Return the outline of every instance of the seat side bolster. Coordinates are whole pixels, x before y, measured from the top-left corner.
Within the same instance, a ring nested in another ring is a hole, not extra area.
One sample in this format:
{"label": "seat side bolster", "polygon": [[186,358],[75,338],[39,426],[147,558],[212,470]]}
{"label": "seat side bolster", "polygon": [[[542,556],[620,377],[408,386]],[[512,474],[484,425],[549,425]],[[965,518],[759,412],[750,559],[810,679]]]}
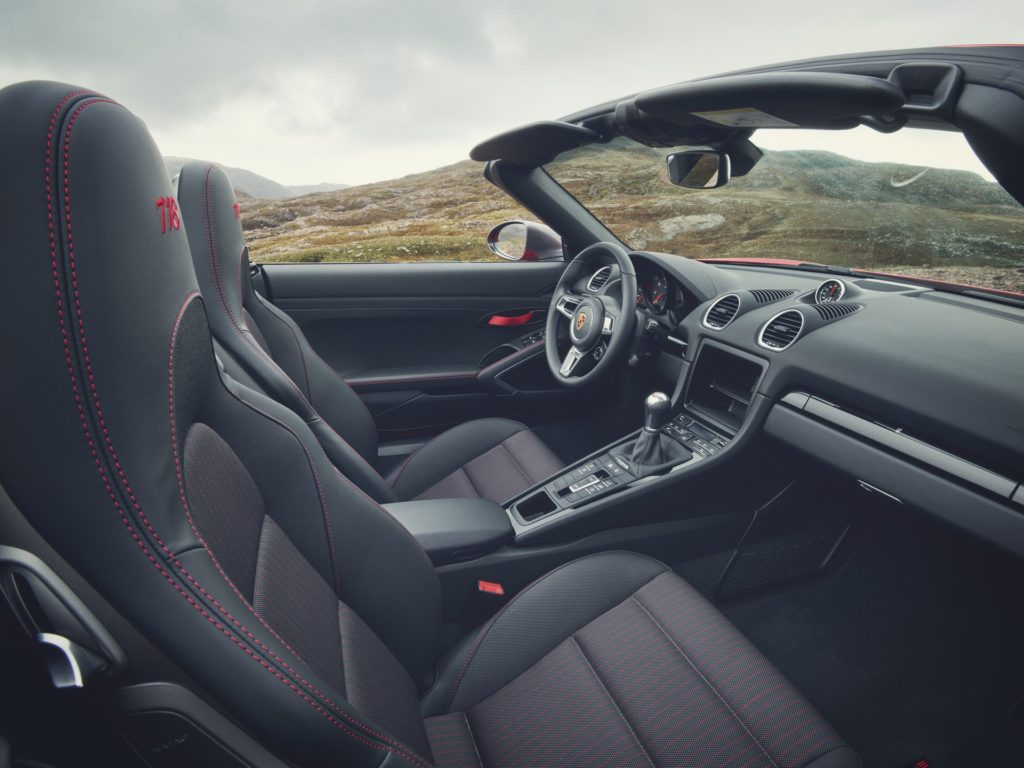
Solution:
{"label": "seat side bolster", "polygon": [[862,762],[859,756],[849,746],[841,746],[816,758],[805,766],[805,768],[861,768]]}
{"label": "seat side bolster", "polygon": [[497,418],[475,420],[453,427],[422,446],[386,478],[399,500],[413,499],[422,492],[475,458],[497,446],[510,437],[527,429],[525,425],[512,420]]}
{"label": "seat side bolster", "polygon": [[658,561],[635,553],[615,551],[596,554],[575,560],[552,571],[523,590],[477,633],[459,645],[440,665],[437,683],[422,699],[421,710],[426,717],[469,708],[517,677],[569,636],[595,618],[624,600],[668,569]]}

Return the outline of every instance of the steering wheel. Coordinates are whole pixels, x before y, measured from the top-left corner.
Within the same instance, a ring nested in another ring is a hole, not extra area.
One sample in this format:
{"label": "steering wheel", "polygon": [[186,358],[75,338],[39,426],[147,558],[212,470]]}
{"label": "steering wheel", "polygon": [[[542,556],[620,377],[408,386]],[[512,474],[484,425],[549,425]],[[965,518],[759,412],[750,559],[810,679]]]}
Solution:
{"label": "steering wheel", "polygon": [[[568,387],[584,387],[612,369],[627,353],[636,325],[635,305],[637,288],[635,270],[625,249],[614,243],[598,242],[580,251],[565,269],[554,290],[546,322],[545,349],[547,362],[552,373],[561,384]],[[591,275],[600,267],[607,266],[610,259],[617,265],[619,273],[619,296],[604,294],[604,286],[593,292],[584,286],[579,293],[573,290],[582,277]],[[558,324],[567,320],[570,348],[563,358],[558,349]],[[577,366],[588,357],[596,361],[590,369],[578,374]]]}

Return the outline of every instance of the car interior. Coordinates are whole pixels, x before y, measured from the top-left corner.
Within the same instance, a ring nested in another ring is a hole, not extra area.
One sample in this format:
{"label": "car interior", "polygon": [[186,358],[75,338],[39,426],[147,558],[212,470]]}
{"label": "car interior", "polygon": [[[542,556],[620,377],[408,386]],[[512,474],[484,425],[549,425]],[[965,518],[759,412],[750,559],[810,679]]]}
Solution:
{"label": "car interior", "polygon": [[[709,214],[610,228],[631,204],[623,198],[591,205],[576,169],[610,153],[659,164],[635,182],[681,188],[714,211],[727,184],[774,184],[761,137],[798,128],[835,136],[866,127],[886,140],[902,131],[954,135],[985,168],[1010,218],[1006,262],[1024,268],[1024,46],[990,46],[879,52],[784,63],[660,87],[492,136],[471,150],[487,179],[537,218],[494,223],[490,261],[362,264],[251,263],[237,193],[216,162],[190,162],[172,179],[145,124],[113,99],[78,87],[37,80],[0,89],[0,355],[0,646],[8,667],[0,694],[0,766],[50,766],[660,766],[819,768],[1024,765],[1024,412],[1024,292],[787,258],[698,257],[637,247],[641,234],[706,226]],[[914,239],[915,218],[909,213],[890,237]],[[968,246],[996,248],[980,234]]]}

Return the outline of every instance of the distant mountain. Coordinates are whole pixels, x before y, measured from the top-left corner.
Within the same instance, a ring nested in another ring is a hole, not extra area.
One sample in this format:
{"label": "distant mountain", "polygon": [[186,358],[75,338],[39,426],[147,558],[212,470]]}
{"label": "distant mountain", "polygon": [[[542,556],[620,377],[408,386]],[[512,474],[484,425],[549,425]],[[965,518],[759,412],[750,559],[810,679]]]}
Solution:
{"label": "distant mountain", "polygon": [[291,191],[293,196],[297,196],[325,192],[332,192],[347,189],[352,185],[343,184],[323,183],[317,184],[299,185],[288,187]]}
{"label": "distant mountain", "polygon": [[[255,198],[264,199],[286,199],[313,193],[346,189],[350,185],[326,183],[311,185],[287,186],[244,169],[222,166],[232,183],[236,191]],[[178,173],[182,166],[193,161],[189,158],[166,156],[164,160],[169,174],[173,176]]]}

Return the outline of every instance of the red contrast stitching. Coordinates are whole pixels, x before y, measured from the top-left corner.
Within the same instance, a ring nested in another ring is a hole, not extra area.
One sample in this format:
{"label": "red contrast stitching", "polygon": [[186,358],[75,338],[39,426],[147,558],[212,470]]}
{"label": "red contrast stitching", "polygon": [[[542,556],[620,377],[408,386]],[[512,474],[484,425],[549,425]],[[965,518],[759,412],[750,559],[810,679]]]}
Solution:
{"label": "red contrast stitching", "polygon": [[522,354],[539,346],[543,346],[546,341],[537,341],[515,352],[509,354],[497,361],[479,370],[476,375],[478,378],[486,372],[496,367],[500,366],[511,358]]}
{"label": "red contrast stitching", "polygon": [[[196,528],[192,519],[184,489],[182,469],[178,455],[174,407],[173,365],[175,341],[180,323],[186,309],[193,299],[201,295],[195,291],[187,296],[176,318],[172,331],[168,369],[169,383],[169,407],[172,453],[174,461],[180,499],[185,516],[196,538],[203,546],[214,565],[236,596],[260,623],[266,629],[291,653],[299,660],[305,663],[301,656],[263,620],[221,567],[216,557]],[[232,618],[227,610],[220,605],[216,599],[206,593],[200,585],[196,584],[202,593],[217,607],[235,623],[237,627],[255,642],[260,642]],[[152,528],[149,528],[160,545],[187,578],[195,583],[179,560],[164,547],[162,541]],[[307,682],[295,671],[296,676],[305,683]],[[264,650],[273,655],[271,650],[261,645]]]}
{"label": "red contrast stitching", "polygon": [[[353,453],[357,459],[369,469],[370,473],[375,475],[383,480],[380,474],[367,459],[366,459],[343,437],[334,429],[332,425],[317,412],[311,401],[310,405],[313,410],[313,415],[322,421],[329,430],[337,437],[339,441],[351,448]],[[283,324],[291,330],[290,326],[282,319],[277,317],[273,307],[265,306],[266,310]],[[300,356],[302,356],[303,364],[305,368],[305,359],[302,354],[300,345]],[[333,372],[329,365],[321,359],[321,362]],[[262,304],[264,300],[257,296],[257,301]],[[340,381],[344,384],[344,381],[338,377]],[[307,377],[307,386],[309,386],[309,382]],[[282,375],[288,375],[282,371]],[[299,339],[296,339],[297,344]]]}
{"label": "red contrast stitching", "polygon": [[239,321],[235,318],[224,291],[217,254],[217,244],[213,229],[210,183],[212,171],[216,166],[209,165],[206,171],[203,189],[203,203],[210,264],[220,301],[233,327],[240,338],[259,356],[263,358],[275,369],[280,373],[303,402],[307,402],[312,410],[312,405],[294,382],[260,346],[247,336]]}
{"label": "red contrast stitching", "polygon": [[[276,320],[286,327],[292,336],[299,354],[302,365],[310,401],[311,405],[316,406],[313,402],[313,397],[311,383],[304,353],[299,338],[295,331],[289,323],[275,313],[264,306],[263,308]],[[257,303],[264,303],[257,298]],[[241,276],[241,264],[239,271]]]}
{"label": "red contrast stitching", "polygon": [[[293,690],[346,734],[378,750],[393,752],[390,748],[370,741],[352,731],[311,699],[257,656],[190,597],[157,560],[132,526],[107,477],[89,427],[72,362],[69,338],[63,308],[63,297],[58,270],[55,225],[52,212],[53,195],[51,173],[53,130],[60,110],[73,97],[89,92],[81,91],[67,95],[57,106],[50,119],[45,157],[45,177],[52,269],[58,315],[65,353],[65,360],[80,421],[98,474],[124,524],[150,562],[189,603],[245,652]],[[250,633],[222,606],[202,588],[164,544],[149,522],[134,495],[114,450],[101,408],[87,346],[75,265],[70,199],[70,136],[78,117],[89,106],[100,103],[117,104],[111,100],[98,97],[83,102],[72,115],[64,135],[63,169],[64,205],[68,242],[68,252],[76,319],[82,346],[83,360],[101,432],[121,481],[133,507],[157,543],[192,584],[254,642],[317,694],[326,703],[335,708],[338,714],[374,736],[394,746],[396,750],[418,765],[429,765],[406,747],[373,731],[344,712]]]}
{"label": "red contrast stitching", "polygon": [[[417,455],[424,449],[434,441],[431,440],[415,449],[401,465],[390,484],[391,488],[394,489],[403,473]],[[492,450],[500,445],[506,440],[522,431],[529,429],[522,423],[517,421],[507,420],[514,424],[517,424],[521,429],[502,439],[499,443],[487,448],[484,452]],[[439,437],[457,429],[462,425],[458,425],[437,436]],[[461,467],[456,467],[453,471],[458,471]],[[469,484],[472,485],[471,479]],[[467,480],[469,479],[467,474]]]}
{"label": "red contrast stitching", "polygon": [[302,448],[313,475],[317,488],[330,547],[336,594],[340,591],[340,572],[337,560],[333,530],[329,517],[329,510],[321,479],[311,455],[304,441],[286,424],[235,393],[231,393],[234,397],[256,413],[273,422],[291,434]]}
{"label": "red contrast stitching", "polygon": [[[205,217],[205,224],[211,268],[221,303],[231,323],[239,337],[274,369],[280,374],[301,400],[307,404],[315,418],[322,418],[313,405],[311,395],[308,400],[292,379],[273,359],[266,351],[247,336],[244,330],[234,318],[224,292],[219,267],[219,260],[216,256],[217,250],[216,239],[213,234],[212,211],[210,189],[210,177],[215,165],[208,165],[204,179],[203,202]],[[370,470],[374,475],[381,476],[366,459],[353,448],[353,452]],[[305,371],[306,362],[299,344],[299,351]],[[239,289],[241,292],[241,258],[239,264]],[[352,446],[335,432],[339,439],[347,445]],[[312,394],[307,372],[307,386]],[[289,331],[295,332],[289,327]]]}
{"label": "red contrast stitching", "polygon": [[[514,604],[529,591],[545,580],[566,568],[588,558],[611,554],[616,550],[591,554],[569,561],[536,579],[524,588],[495,614],[481,630],[454,683],[444,711],[445,714],[449,713],[458,689],[461,684],[471,662],[477,652],[485,637],[498,619]],[[665,570],[638,587],[633,594],[654,579],[669,571]]]}

